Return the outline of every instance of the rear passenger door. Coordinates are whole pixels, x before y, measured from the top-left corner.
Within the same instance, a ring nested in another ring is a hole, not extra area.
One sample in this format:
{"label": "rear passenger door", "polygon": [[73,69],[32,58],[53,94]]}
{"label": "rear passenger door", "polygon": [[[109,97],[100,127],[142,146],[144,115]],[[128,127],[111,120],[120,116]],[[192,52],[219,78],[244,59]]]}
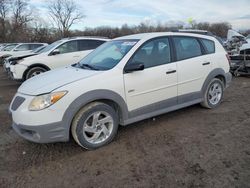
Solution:
{"label": "rear passenger door", "polygon": [[124,79],[126,98],[129,111],[133,111],[142,108],[136,113],[142,113],[140,114],[148,113],[172,106],[177,104],[177,82],[176,63],[172,62],[171,53],[170,41],[168,37],[164,37],[151,40],[143,44],[134,54],[127,64],[140,63],[144,64],[144,70],[130,73],[124,73]]}
{"label": "rear passenger door", "polygon": [[194,37],[180,36],[173,36],[173,43],[175,47],[176,57],[177,62],[178,80],[178,102],[179,104],[195,100],[200,98],[200,92],[204,82],[211,69],[211,63],[209,57],[205,55],[205,51],[202,44],[200,40]]}

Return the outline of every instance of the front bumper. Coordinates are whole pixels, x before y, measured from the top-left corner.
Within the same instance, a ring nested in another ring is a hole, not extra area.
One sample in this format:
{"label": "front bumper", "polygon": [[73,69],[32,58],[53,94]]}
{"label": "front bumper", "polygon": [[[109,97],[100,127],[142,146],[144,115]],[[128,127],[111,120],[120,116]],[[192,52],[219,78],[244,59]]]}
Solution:
{"label": "front bumper", "polygon": [[17,125],[14,121],[12,124],[12,127],[18,135],[30,141],[37,143],[48,143],[61,142],[65,142],[69,140],[69,135],[68,130],[62,127],[60,122],[51,124],[36,126],[30,126],[18,124]]}
{"label": "front bumper", "polygon": [[14,80],[21,80],[23,79],[23,75],[26,70],[28,67],[29,66],[18,64],[16,65],[10,65],[10,72],[9,70],[10,74],[9,72],[11,78]]}
{"label": "front bumper", "polygon": [[[61,142],[65,142],[69,140],[69,134],[70,124],[66,124],[62,119],[64,112],[60,106],[64,104],[59,102],[52,107],[39,111],[28,111],[28,107],[31,101],[33,100],[34,96],[25,95],[18,92],[13,99],[11,103],[9,108],[9,112],[12,118],[12,126],[15,131],[22,137],[30,141],[38,143],[46,143]],[[57,105],[62,104],[59,106]]]}

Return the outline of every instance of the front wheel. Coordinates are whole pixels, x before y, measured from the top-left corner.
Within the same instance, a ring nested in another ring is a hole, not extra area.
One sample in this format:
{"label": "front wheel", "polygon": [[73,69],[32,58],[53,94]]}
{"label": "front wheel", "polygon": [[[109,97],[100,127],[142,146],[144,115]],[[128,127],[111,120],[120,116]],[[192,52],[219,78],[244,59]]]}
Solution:
{"label": "front wheel", "polygon": [[28,71],[26,75],[25,80],[26,80],[42,73],[46,72],[48,70],[42,67],[34,67],[29,70]]}
{"label": "front wheel", "polygon": [[208,108],[210,109],[215,108],[221,103],[223,97],[224,91],[224,86],[223,82],[219,79],[218,78],[214,78],[209,84],[204,95],[204,100],[201,104],[203,107]]}
{"label": "front wheel", "polygon": [[117,132],[118,128],[118,116],[114,109],[110,106],[104,103],[98,102],[94,102],[84,107],[78,112],[73,120],[71,128],[71,132],[74,139],[81,147],[88,149],[95,149],[105,145],[111,142],[115,136]]}

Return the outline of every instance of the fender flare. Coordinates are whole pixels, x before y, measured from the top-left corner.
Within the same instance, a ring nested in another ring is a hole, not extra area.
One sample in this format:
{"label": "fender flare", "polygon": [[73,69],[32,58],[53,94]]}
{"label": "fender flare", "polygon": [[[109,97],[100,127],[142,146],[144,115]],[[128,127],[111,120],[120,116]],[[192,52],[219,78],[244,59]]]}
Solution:
{"label": "fender flare", "polygon": [[68,107],[63,116],[62,121],[62,125],[67,131],[69,133],[72,121],[77,112],[84,106],[90,103],[95,101],[108,100],[113,102],[118,106],[119,110],[120,119],[119,123],[123,124],[124,120],[128,118],[128,109],[126,104],[123,98],[117,93],[110,90],[105,90],[101,89],[99,90],[95,90],[87,92],[81,95],[72,102]]}
{"label": "fender flare", "polygon": [[212,70],[208,75],[206,79],[203,84],[201,91],[202,93],[202,95],[203,97],[209,84],[213,78],[220,76],[222,76],[226,82],[226,75],[225,71],[221,68],[217,68],[213,70]]}

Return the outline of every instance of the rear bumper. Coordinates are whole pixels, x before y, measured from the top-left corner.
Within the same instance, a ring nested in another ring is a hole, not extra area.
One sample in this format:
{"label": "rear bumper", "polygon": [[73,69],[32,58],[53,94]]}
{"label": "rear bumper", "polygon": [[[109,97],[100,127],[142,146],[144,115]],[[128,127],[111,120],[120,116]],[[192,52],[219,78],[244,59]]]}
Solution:
{"label": "rear bumper", "polygon": [[18,124],[17,125],[14,121],[12,124],[12,127],[18,135],[30,141],[37,143],[48,143],[61,142],[65,142],[69,140],[69,135],[68,130],[67,130],[61,126],[61,122],[51,124],[36,126],[30,126]]}

